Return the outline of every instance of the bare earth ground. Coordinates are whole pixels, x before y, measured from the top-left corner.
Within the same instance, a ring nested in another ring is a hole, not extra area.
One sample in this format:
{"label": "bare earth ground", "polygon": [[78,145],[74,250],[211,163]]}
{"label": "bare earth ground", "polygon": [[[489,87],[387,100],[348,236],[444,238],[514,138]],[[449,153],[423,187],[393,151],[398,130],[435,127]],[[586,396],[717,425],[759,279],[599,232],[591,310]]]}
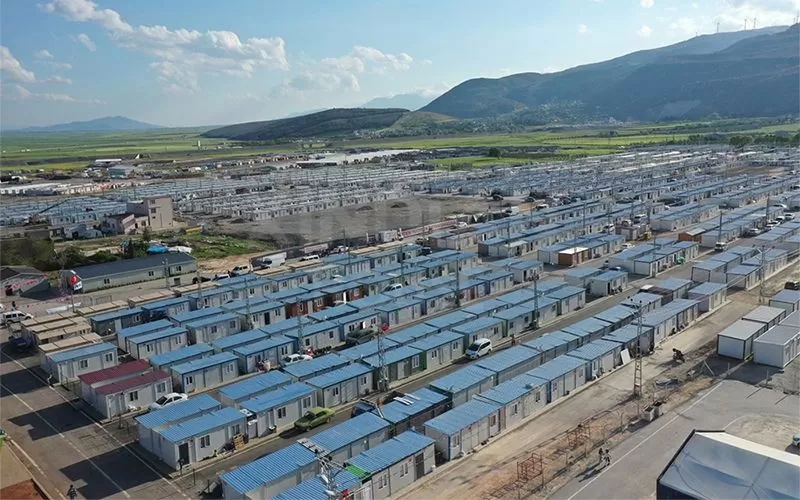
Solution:
{"label": "bare earth ground", "polygon": [[39,490],[31,479],[31,475],[27,468],[20,460],[13,451],[9,443],[5,443],[0,448],[0,499],[7,499],[11,500],[24,499],[41,499],[46,498]]}
{"label": "bare earth ground", "polygon": [[[373,235],[378,231],[402,228],[410,228],[440,221],[453,214],[460,213],[474,213],[488,211],[490,203],[478,197],[444,195],[446,196],[416,196],[387,202],[339,208],[323,212],[290,216],[263,222],[253,222],[235,223],[228,220],[220,221],[219,232],[232,235],[257,238],[275,242],[277,247],[283,248],[343,238],[346,230],[348,239],[364,237],[366,233]],[[496,210],[498,203],[493,203],[491,208]]]}

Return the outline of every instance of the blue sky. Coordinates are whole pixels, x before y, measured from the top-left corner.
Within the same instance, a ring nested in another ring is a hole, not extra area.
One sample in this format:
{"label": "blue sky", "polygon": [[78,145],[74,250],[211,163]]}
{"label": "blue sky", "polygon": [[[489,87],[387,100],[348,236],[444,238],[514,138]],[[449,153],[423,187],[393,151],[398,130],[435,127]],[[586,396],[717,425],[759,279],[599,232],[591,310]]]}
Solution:
{"label": "blue sky", "polygon": [[167,126],[194,126],[276,118],[304,110],[359,105],[375,97],[414,92],[432,97],[472,77],[497,77],[526,71],[549,72],[680,41],[696,34],[713,33],[718,21],[722,31],[738,30],[755,18],[758,27],[791,23],[800,7],[800,0],[500,0],[493,2],[470,0],[368,0],[356,1],[334,0],[272,2],[261,0],[134,0],[3,0],[0,18],[1,116],[3,129],[119,115]]}

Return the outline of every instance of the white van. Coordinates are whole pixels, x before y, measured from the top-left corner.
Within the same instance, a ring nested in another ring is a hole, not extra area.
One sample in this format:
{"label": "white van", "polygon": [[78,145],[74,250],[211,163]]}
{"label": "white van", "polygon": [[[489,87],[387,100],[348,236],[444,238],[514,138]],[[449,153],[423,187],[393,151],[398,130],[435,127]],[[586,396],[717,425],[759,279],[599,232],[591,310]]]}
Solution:
{"label": "white van", "polygon": [[26,313],[16,310],[5,312],[2,315],[2,325],[5,326],[9,325],[13,323],[17,323],[28,319],[32,319],[34,317],[30,314]]}
{"label": "white van", "polygon": [[484,338],[477,338],[467,349],[465,354],[468,359],[476,359],[480,357],[484,356],[488,354],[492,351],[492,343],[490,339]]}
{"label": "white van", "polygon": [[230,273],[231,276],[239,276],[250,273],[253,270],[249,264],[241,264],[235,266]]}
{"label": "white van", "polygon": [[320,260],[320,259],[319,255],[315,254],[311,254],[301,257],[300,261],[315,261]]}

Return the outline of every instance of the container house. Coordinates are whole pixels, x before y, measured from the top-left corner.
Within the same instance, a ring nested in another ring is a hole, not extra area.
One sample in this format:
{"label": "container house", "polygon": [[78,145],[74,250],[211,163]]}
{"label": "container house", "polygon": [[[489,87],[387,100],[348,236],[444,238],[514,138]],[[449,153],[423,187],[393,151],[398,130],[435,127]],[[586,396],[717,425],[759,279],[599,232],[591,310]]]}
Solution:
{"label": "container house", "polygon": [[301,417],[310,409],[318,404],[316,400],[315,388],[301,382],[279,386],[256,395],[251,398],[239,402],[238,407],[247,411],[254,415],[255,426],[249,425],[247,430],[249,438],[261,437],[271,433],[279,432],[292,427],[294,422]]}
{"label": "container house", "polygon": [[512,273],[514,282],[518,284],[529,282],[542,275],[543,271],[543,263],[536,260],[523,260],[509,265],[506,269]]}
{"label": "container house", "polygon": [[464,312],[470,313],[479,318],[493,316],[494,314],[507,308],[509,304],[495,299],[488,299],[468,306],[461,309]]}
{"label": "container house", "polygon": [[291,331],[314,323],[313,320],[306,316],[300,316],[294,318],[283,320],[261,328],[259,329],[268,336],[282,335],[289,331]]}
{"label": "container house", "polygon": [[327,373],[343,366],[350,364],[350,360],[335,353],[330,353],[311,360],[293,364],[284,367],[283,371],[289,375],[295,380],[299,381],[303,381],[321,374]]}
{"label": "container house", "polygon": [[528,375],[547,381],[546,391],[548,404],[553,402],[560,398],[568,395],[574,390],[584,385],[586,381],[586,361],[566,355],[562,355],[551,360],[528,372]]}
{"label": "container house", "polygon": [[724,304],[727,300],[727,287],[725,283],[721,283],[705,282],[689,290],[688,295],[688,299],[698,301],[698,308],[700,313],[712,312]]}
{"label": "container house", "polygon": [[577,346],[577,348],[592,341],[601,338],[612,331],[612,324],[593,317],[570,324],[564,327],[561,331],[574,335],[580,339]]}
{"label": "container house", "polygon": [[[380,408],[379,416],[390,423],[389,435],[394,436],[409,430],[423,430],[425,422],[443,413],[450,408],[450,404],[446,396],[442,394],[427,388],[420,388],[413,392],[394,397],[392,401],[385,404]],[[372,412],[377,413],[377,409]]]}
{"label": "container house", "polygon": [[[328,494],[330,487],[326,485],[321,475],[317,475],[305,480],[296,486],[287,489],[270,498],[274,500],[324,500],[328,498]],[[369,498],[365,495],[372,495],[372,484],[369,479],[363,479],[361,475],[358,475],[345,468],[340,470],[336,474],[336,486],[352,499]]]}
{"label": "container house", "polygon": [[250,299],[251,304],[245,304],[246,300],[242,299],[220,306],[225,310],[238,315],[242,318],[247,319],[247,323],[250,328],[261,328],[286,319],[286,304],[263,298],[262,300]]}
{"label": "container house", "polygon": [[520,305],[523,307],[529,308],[533,311],[538,311],[535,323],[539,328],[557,320],[559,315],[558,311],[559,301],[551,298],[541,296],[536,299],[522,304]]}
{"label": "container house", "polygon": [[756,286],[760,281],[760,271],[759,267],[740,265],[728,270],[726,274],[726,278],[729,288],[743,289],[748,290]]}
{"label": "container house", "polygon": [[426,320],[425,324],[434,328],[438,331],[451,330],[458,326],[477,318],[473,315],[459,310],[447,314]]}
{"label": "container house", "polygon": [[477,360],[474,365],[496,373],[494,384],[498,385],[533,369],[541,364],[541,356],[533,352],[528,347],[517,345]]}
{"label": "container house", "polygon": [[335,463],[343,463],[362,452],[373,448],[389,439],[389,423],[371,412],[366,412],[351,418],[341,423],[322,431],[308,439],[314,445],[326,451]]}
{"label": "container house", "polygon": [[433,381],[428,385],[431,389],[447,396],[454,407],[464,404],[478,394],[487,390],[495,385],[496,374],[489,370],[475,366],[467,366]]}
{"label": "container house", "polygon": [[476,279],[484,283],[485,291],[486,295],[496,295],[510,289],[514,286],[514,274],[510,271],[498,269],[478,277]]}
{"label": "container house", "polygon": [[750,321],[762,324],[768,329],[780,323],[787,315],[786,310],[779,308],[761,305],[757,307],[742,317],[743,320]]}
{"label": "container house", "polygon": [[133,327],[144,323],[144,315],[143,310],[139,307],[136,308],[122,309],[91,316],[89,320],[93,331],[101,335],[116,333],[125,328]]}
{"label": "container house", "polygon": [[432,316],[441,312],[454,308],[456,300],[456,293],[453,288],[445,287],[437,287],[424,290],[413,295],[413,298],[421,302],[421,311],[424,316]]}
{"label": "container house", "polygon": [[247,464],[240,466],[220,475],[223,497],[227,500],[243,500],[255,498],[272,498],[284,491],[312,478],[320,471],[317,454],[308,447],[297,442]]}
{"label": "container house", "polygon": [[292,378],[282,372],[277,370],[273,370],[225,386],[219,389],[218,394],[221,401],[227,406],[231,406],[239,408],[241,402],[252,398],[264,393],[292,383]]}
{"label": "container house", "polygon": [[147,408],[161,397],[172,392],[172,382],[169,374],[160,370],[156,370],[139,374],[122,380],[97,387],[95,391],[95,401],[93,405],[103,418],[108,419],[132,411],[136,411]]}
{"label": "container house", "polygon": [[654,331],[652,327],[642,326],[641,333],[637,325],[628,325],[614,331],[602,338],[619,343],[621,343],[628,351],[632,358],[639,352],[646,354],[651,352],[654,348]]}
{"label": "container house", "polygon": [[154,368],[169,371],[172,366],[199,359],[211,356],[214,352],[213,348],[206,344],[197,344],[189,346],[163,354],[150,357],[149,362]]}
{"label": "container house", "polygon": [[237,347],[247,345],[267,338],[267,335],[261,329],[252,329],[225,337],[214,341],[211,344],[215,352],[231,351],[233,349]]}
{"label": "container house", "polygon": [[199,319],[185,324],[190,342],[194,344],[199,343],[205,343],[209,344],[215,340],[243,331],[243,321],[240,315],[232,313],[224,313]]}
{"label": "container house", "polygon": [[762,323],[742,320],[738,320],[717,334],[717,352],[720,356],[724,356],[740,360],[746,360],[753,354],[753,341],[767,331],[768,327]]}
{"label": "container house", "polygon": [[274,368],[280,366],[280,361],[282,357],[295,352],[295,347],[296,341],[289,337],[281,335],[275,335],[258,341],[238,346],[227,352],[231,352],[236,357],[239,371],[241,373],[253,373],[265,367]]}
{"label": "container house", "polygon": [[307,379],[305,383],[315,389],[317,405],[332,408],[354,401],[371,393],[374,386],[373,378],[374,368],[358,363],[354,363],[333,370],[329,372]]}
{"label": "container house", "polygon": [[523,288],[497,296],[496,301],[507,304],[510,307],[517,306],[532,301],[536,298],[536,294],[531,290]]}
{"label": "container house", "polygon": [[637,311],[629,307],[621,305],[617,305],[600,312],[595,315],[594,318],[610,324],[612,331],[632,323],[635,321],[637,315]]}
{"label": "container house", "polygon": [[380,319],[383,325],[387,325],[392,328],[408,323],[412,322],[422,317],[422,301],[415,299],[401,299],[394,302],[387,303],[374,308],[380,315]]}
{"label": "container house", "polygon": [[532,349],[536,352],[541,354],[541,363],[547,362],[572,350],[578,347],[580,340],[577,336],[559,330],[554,332],[549,333],[535,339],[523,343],[522,346]]}
{"label": "container house", "polygon": [[189,323],[205,318],[214,316],[225,313],[225,311],[218,307],[209,307],[173,315],[168,318],[175,326],[184,326]]}
{"label": "container house", "polygon": [[600,269],[588,267],[581,267],[568,270],[564,275],[564,280],[570,285],[585,288],[588,292],[591,278],[599,275],[604,272]]}
{"label": "container house", "polygon": [[140,306],[143,312],[144,317],[146,321],[155,321],[179,314],[189,312],[191,305],[191,300],[187,297],[173,297],[147,303]]}
{"label": "container house", "polygon": [[233,440],[234,436],[241,434],[246,428],[246,418],[244,414],[233,408],[226,407],[218,410],[214,410],[207,413],[162,429],[157,432],[158,438],[161,442],[159,458],[167,465],[177,471],[183,466],[195,463],[216,455],[229,447]]}
{"label": "container house", "polygon": [[722,283],[726,283],[726,263],[724,262],[710,259],[708,260],[694,263],[692,267],[691,277],[692,281],[700,283],[709,282]]}
{"label": "container house", "polygon": [[[422,351],[406,345],[404,346],[399,346],[386,352],[384,356],[385,365],[387,369],[388,379],[390,383],[406,379],[425,370],[426,355]],[[380,361],[378,355],[377,355],[362,360],[374,370],[378,370],[380,366]]]}
{"label": "container house", "polygon": [[218,307],[234,299],[234,291],[230,288],[220,284],[222,282],[217,282],[218,286],[192,293],[183,294],[182,297],[188,298],[191,311],[201,310],[205,308],[213,308]]}
{"label": "container house", "polygon": [[424,435],[411,431],[407,431],[353,457],[347,461],[348,466],[369,475],[371,488],[370,498],[377,500],[390,497],[433,471],[435,467],[435,457],[434,440]]}
{"label": "container house", "polygon": [[518,336],[528,330],[533,328],[533,318],[534,314],[532,309],[524,306],[516,306],[494,313],[493,317],[502,320],[503,336],[506,337]]}
{"label": "container house", "polygon": [[758,364],[770,366],[780,369],[784,368],[796,358],[800,352],[800,329],[797,324],[781,324],[774,327],[753,341],[753,359]]}
{"label": "container house", "polygon": [[[351,361],[359,361],[379,353],[377,338],[339,351],[337,351],[337,354]],[[384,349],[387,351],[398,347],[399,345],[390,340],[383,338]]]}
{"label": "container house", "polygon": [[588,288],[590,294],[596,297],[602,297],[615,294],[620,293],[628,287],[628,274],[623,271],[608,271],[589,278],[589,284]]}
{"label": "container house", "polygon": [[127,339],[164,329],[170,328],[174,326],[170,321],[164,319],[148,323],[144,323],[136,326],[122,329],[117,332],[117,344],[119,348],[127,352],[129,348],[127,343]]}
{"label": "container house", "polygon": [[473,400],[452,409],[425,423],[425,435],[433,439],[436,452],[440,454],[443,460],[448,461],[471,452],[479,445],[487,441],[501,432],[500,423],[501,405],[483,400]]}
{"label": "container house", "polygon": [[64,383],[77,380],[80,375],[111,367],[118,366],[117,347],[109,343],[99,343],[64,351],[59,351],[45,355],[42,360],[42,368],[58,383]]}
{"label": "container house", "polygon": [[339,338],[341,342],[346,341],[347,335],[353,332],[370,329],[377,331],[381,324],[380,313],[373,310],[364,310],[333,320],[339,327]]}
{"label": "container house", "polygon": [[217,354],[171,366],[170,370],[174,387],[186,393],[204,390],[233,380],[239,376],[238,366],[235,357],[232,353],[223,352]]}
{"label": "container house", "polygon": [[598,339],[590,342],[576,349],[569,352],[567,356],[576,358],[585,361],[585,381],[593,380],[606,374],[622,364],[621,357],[622,346],[620,343],[602,339]]}
{"label": "container house", "polygon": [[462,334],[450,331],[443,331],[429,336],[420,338],[408,344],[408,346],[421,352],[423,357],[422,363],[426,370],[434,370],[440,367],[449,365],[463,356],[465,350],[464,339]]}
{"label": "container house", "polygon": [[329,307],[308,315],[310,319],[319,322],[330,321],[358,312],[356,308],[348,304],[342,304],[333,307]]}
{"label": "container house", "polygon": [[323,321],[316,323],[312,323],[297,329],[287,331],[282,334],[293,340],[299,351],[304,351],[310,350],[314,352],[320,351],[324,352],[343,343],[340,337],[340,326],[333,321]]}
{"label": "container house", "polygon": [[484,317],[472,320],[460,325],[453,327],[452,330],[464,336],[464,343],[466,347],[480,338],[486,338],[497,344],[503,337],[503,323],[499,318]]}
{"label": "container house", "polygon": [[273,293],[288,289],[294,289],[299,288],[310,282],[307,274],[301,271],[293,271],[285,273],[267,277],[272,283],[272,287]]}
{"label": "container house", "polygon": [[582,308],[585,304],[585,297],[586,293],[585,289],[569,285],[568,285],[556,290],[548,292],[546,296],[557,301],[558,315],[565,315]]}
{"label": "container house", "polygon": [[439,330],[436,328],[426,324],[421,323],[392,332],[384,337],[395,343],[401,345],[409,344],[418,339],[437,333]]}
{"label": "container house", "polygon": [[480,394],[476,399],[486,401],[500,406],[500,429],[504,430],[512,427],[542,410],[547,405],[546,387],[548,382],[526,374],[522,374],[501,383],[495,387]]}
{"label": "container house", "polygon": [[80,390],[81,398],[90,405],[94,405],[96,398],[96,389],[104,385],[115,383],[120,381],[152,371],[152,367],[143,359],[134,361],[95,371],[82,374],[78,378],[80,382]]}
{"label": "container house", "polygon": [[800,310],[800,291],[792,290],[782,290],[769,299],[769,306],[774,307],[778,307],[786,310],[788,314]]}
{"label": "container house", "polygon": [[209,395],[203,394],[192,397],[185,401],[173,404],[163,409],[150,412],[135,418],[137,425],[139,445],[157,456],[161,455],[160,441],[158,432],[162,429],[181,422],[189,420],[205,413],[221,409],[222,405]]}
{"label": "container house", "polygon": [[645,314],[654,311],[662,306],[663,296],[656,294],[643,292],[639,292],[620,303],[620,304],[638,311],[641,310],[641,314]]}
{"label": "container house", "polygon": [[171,352],[182,348],[187,345],[187,329],[180,327],[174,327],[136,336],[127,340],[128,350],[132,358],[141,359],[148,359],[153,356]]}

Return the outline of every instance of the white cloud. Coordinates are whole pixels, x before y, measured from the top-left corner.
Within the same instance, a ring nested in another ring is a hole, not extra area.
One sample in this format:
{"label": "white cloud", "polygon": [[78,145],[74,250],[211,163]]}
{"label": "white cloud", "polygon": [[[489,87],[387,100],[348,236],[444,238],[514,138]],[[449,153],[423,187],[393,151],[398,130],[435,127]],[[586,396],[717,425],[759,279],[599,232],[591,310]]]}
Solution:
{"label": "white cloud", "polygon": [[753,19],[757,20],[757,26],[761,27],[775,25],[792,25],[796,14],[800,9],[800,0],[719,0],[717,18],[724,30],[739,30],[743,28],[744,20],[748,20],[748,27],[752,27]]}
{"label": "white cloud", "polygon": [[76,38],[76,41],[82,44],[85,48],[91,52],[95,52],[97,47],[93,40],[89,36],[84,33],[80,33]]}
{"label": "white cloud", "polygon": [[451,89],[453,85],[443,82],[439,82],[428,86],[418,87],[414,89],[411,93],[417,94],[427,98],[435,98],[440,96]]}
{"label": "white cloud", "polygon": [[71,85],[73,81],[69,78],[63,77],[59,75],[55,75],[53,76],[48,78],[42,81],[42,83],[51,83],[58,84]]}
{"label": "white cloud", "polygon": [[651,8],[654,6],[655,2],[655,0],[640,0],[640,6],[644,8]]}
{"label": "white cloud", "polygon": [[577,29],[578,34],[585,34],[589,33],[589,29],[587,25],[585,24],[579,24],[577,28]]}
{"label": "white cloud", "polygon": [[425,59],[419,62],[421,63],[419,64],[424,65],[432,65],[433,63],[434,62],[430,59]]}
{"label": "white cloud", "polygon": [[21,63],[16,59],[8,48],[4,46],[0,46],[0,71],[13,81],[32,83],[36,81],[35,75],[32,71],[25,69]]}
{"label": "white cloud", "polygon": [[699,8],[699,4],[697,2],[693,2],[692,1],[691,6],[693,9],[697,9]]}
{"label": "white cloud", "polygon": [[276,98],[301,95],[310,92],[322,92],[343,91],[360,92],[360,85],[355,75],[348,73],[339,74],[330,72],[316,72],[306,71],[295,76],[272,89],[269,96]]}
{"label": "white cloud", "polygon": [[145,25],[133,26],[124,20],[115,10],[99,8],[92,0],[52,0],[41,8],[46,12],[56,14],[75,22],[89,22],[97,24],[104,28],[115,43],[123,47],[148,54],[156,60],[150,66],[166,91],[192,90],[199,86],[199,74],[250,77],[260,68],[288,70],[289,66],[286,54],[284,39],[278,38],[250,38],[242,41],[237,34],[229,31],[208,30],[204,33],[183,28],[173,29],[158,25]]}
{"label": "white cloud", "polygon": [[52,59],[55,57],[46,49],[41,49],[35,53],[35,57],[38,59]]}
{"label": "white cloud", "polygon": [[50,61],[46,61],[44,62],[53,68],[53,69],[60,70],[70,70],[72,69],[72,65],[68,63],[62,63]]}
{"label": "white cloud", "polygon": [[35,93],[18,84],[15,84],[8,87],[11,92],[3,91],[3,99],[14,101],[28,101],[35,100],[57,102],[78,102],[75,98],[65,94],[49,93]]}
{"label": "white cloud", "polygon": [[687,17],[681,17],[670,23],[669,28],[672,31],[677,32],[683,36],[692,36],[701,31],[701,27],[695,19]]}
{"label": "white cloud", "polygon": [[640,28],[636,30],[636,34],[642,38],[646,38],[650,36],[651,35],[653,30],[648,26],[643,24]]}

